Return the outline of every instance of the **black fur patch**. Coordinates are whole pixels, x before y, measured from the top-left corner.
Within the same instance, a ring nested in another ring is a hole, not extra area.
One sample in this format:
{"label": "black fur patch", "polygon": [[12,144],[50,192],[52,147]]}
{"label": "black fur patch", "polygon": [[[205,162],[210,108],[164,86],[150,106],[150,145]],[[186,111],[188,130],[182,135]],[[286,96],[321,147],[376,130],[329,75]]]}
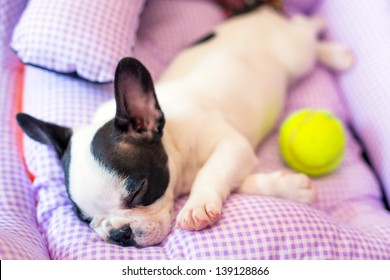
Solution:
{"label": "black fur patch", "polygon": [[18,124],[27,135],[36,141],[49,146],[53,147],[57,153],[58,157],[61,159],[67,147],[70,139],[73,133],[72,129],[67,127],[60,126],[55,124],[43,121],[35,118],[27,114],[23,113],[17,113],[16,118]]}
{"label": "black fur patch", "polygon": [[208,34],[198,40],[191,45],[192,46],[196,46],[209,41],[216,37],[216,33],[214,32],[212,32]]}
{"label": "black fur patch", "polygon": [[128,194],[123,200],[122,206],[125,208],[131,208],[140,205],[146,206],[152,204],[164,194],[167,188],[169,181],[168,158],[160,139],[152,142],[143,142],[135,140],[126,133],[117,128],[112,120],[107,123],[97,131],[91,144],[91,151],[96,160],[106,168],[120,177],[126,179],[126,190]]}

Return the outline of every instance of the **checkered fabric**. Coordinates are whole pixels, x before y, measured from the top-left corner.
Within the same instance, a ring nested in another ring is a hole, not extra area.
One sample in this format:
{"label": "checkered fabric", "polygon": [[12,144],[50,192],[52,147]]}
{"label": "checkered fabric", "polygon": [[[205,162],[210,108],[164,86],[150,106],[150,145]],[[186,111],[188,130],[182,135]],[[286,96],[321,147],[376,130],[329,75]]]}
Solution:
{"label": "checkered fabric", "polygon": [[[151,74],[155,81],[167,65],[182,48],[191,45],[197,40],[210,32],[214,26],[223,20],[223,13],[216,6],[214,2],[209,0],[193,0],[189,1],[175,0],[148,0],[142,15],[141,22],[137,36],[137,42],[134,48],[134,56],[138,58],[149,69],[151,69]],[[190,6],[188,2],[191,2]]]}
{"label": "checkered fabric", "polygon": [[353,126],[366,147],[370,158],[384,185],[388,201],[390,201],[390,147],[389,143],[390,133],[390,111],[390,80],[389,76],[390,62],[390,4],[388,0],[363,1],[357,5],[348,5],[345,1],[327,0],[319,9],[319,13],[332,19],[328,24],[330,28],[329,36],[334,39],[341,40],[352,47],[357,59],[354,69],[340,79],[340,86],[351,113]]}
{"label": "checkered fabric", "polygon": [[[24,151],[27,167],[35,176],[34,182],[30,182],[21,160],[20,150],[15,143],[17,136],[13,115],[18,104],[15,97],[1,97],[1,108],[14,108],[5,110],[4,125],[0,126],[1,136],[11,137],[0,151],[4,163],[1,167],[1,192],[0,203],[16,225],[23,224],[22,232],[14,239],[8,235],[4,244],[0,235],[0,258],[47,258],[49,250],[51,259],[285,259],[390,259],[390,214],[384,209],[380,186],[370,168],[361,157],[361,147],[349,132],[346,155],[339,169],[327,176],[314,180],[318,190],[318,198],[313,206],[303,205],[278,198],[232,194],[225,203],[221,220],[211,228],[198,232],[189,232],[175,228],[160,245],[141,249],[135,248],[125,248],[103,242],[90,228],[79,220],[73,212],[65,188],[62,170],[54,151],[25,137],[24,142]],[[220,10],[209,1],[188,0],[178,10],[173,10],[177,1],[149,0],[141,20],[141,33],[134,49],[139,56],[148,59],[147,65],[156,78],[176,52],[221,20]],[[25,70],[23,103],[25,111],[37,117],[61,124],[75,127],[88,123],[96,107],[113,96],[113,84],[100,85],[28,66]],[[336,76],[318,65],[314,72],[291,89],[286,109],[279,123],[294,110],[305,107],[324,108],[332,111],[346,123],[354,122],[339,88],[339,80],[350,74]],[[267,172],[285,168],[279,153],[276,129],[258,149],[259,162],[258,171]],[[188,197],[182,197],[175,202],[176,214],[181,208]],[[167,18],[165,13],[170,13],[170,20],[156,25],[155,17]],[[6,219],[0,219],[0,229],[3,233],[9,224]],[[182,32],[169,32],[169,28],[162,28],[166,24]],[[17,89],[8,86],[5,92],[12,93]],[[10,85],[21,85],[11,80]],[[39,227],[33,227],[36,218]]]}
{"label": "checkered fabric", "polygon": [[132,50],[138,28],[139,17],[144,5],[145,0],[119,0],[115,1],[109,0],[92,1],[86,0],[69,1],[65,0],[30,0],[15,30],[12,42],[12,47],[24,63],[35,65],[44,68],[63,73],[75,74],[90,81],[97,82],[112,82],[116,65],[122,57],[132,55]]}
{"label": "checkered fabric", "polygon": [[21,132],[17,127],[14,117],[17,107],[21,107],[21,100],[23,73],[23,67],[9,47],[9,43],[12,31],[18,19],[26,4],[24,0],[5,0],[0,2],[0,100],[0,112],[1,116],[0,135],[0,246],[0,259],[48,259],[49,255],[45,240],[40,233],[36,219],[35,197],[32,191],[31,184],[21,154]]}
{"label": "checkered fabric", "polygon": [[325,0],[281,0],[281,2],[282,2],[286,12],[291,13],[300,12],[298,13],[312,14],[313,12],[319,4],[323,2]]}

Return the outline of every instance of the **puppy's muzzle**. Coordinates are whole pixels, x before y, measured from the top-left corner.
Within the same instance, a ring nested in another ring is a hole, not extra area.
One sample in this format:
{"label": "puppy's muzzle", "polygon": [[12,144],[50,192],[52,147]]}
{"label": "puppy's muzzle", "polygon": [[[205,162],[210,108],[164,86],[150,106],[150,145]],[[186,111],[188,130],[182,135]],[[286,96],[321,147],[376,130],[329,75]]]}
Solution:
{"label": "puppy's muzzle", "polygon": [[109,239],[111,242],[121,246],[126,246],[124,247],[131,246],[137,246],[136,242],[134,240],[134,234],[132,230],[129,225],[125,225],[118,229],[113,229],[109,234]]}

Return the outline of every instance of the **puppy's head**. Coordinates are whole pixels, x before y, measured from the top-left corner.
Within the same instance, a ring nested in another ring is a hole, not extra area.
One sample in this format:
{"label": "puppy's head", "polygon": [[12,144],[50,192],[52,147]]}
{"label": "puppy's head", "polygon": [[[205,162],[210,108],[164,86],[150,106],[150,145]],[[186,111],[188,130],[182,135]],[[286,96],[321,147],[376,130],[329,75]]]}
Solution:
{"label": "puppy's head", "polygon": [[157,244],[163,240],[170,231],[172,222],[172,196],[166,192],[169,181],[168,158],[163,146],[162,137],[165,120],[156,97],[152,80],[148,70],[138,61],[131,58],[124,58],[118,64],[115,75],[115,89],[116,111],[115,117],[106,123],[92,125],[75,130],[42,121],[25,114],[18,114],[17,119],[20,126],[30,137],[42,143],[53,147],[62,161],[68,193],[75,206],[76,212],[81,219],[89,224],[105,240],[124,246],[145,246]]}

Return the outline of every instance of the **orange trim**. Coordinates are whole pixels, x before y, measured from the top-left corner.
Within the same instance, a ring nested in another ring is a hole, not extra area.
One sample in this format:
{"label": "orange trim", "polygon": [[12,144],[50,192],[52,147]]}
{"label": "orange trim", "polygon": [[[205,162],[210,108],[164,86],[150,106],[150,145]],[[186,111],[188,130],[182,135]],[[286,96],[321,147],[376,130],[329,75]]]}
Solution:
{"label": "orange trim", "polygon": [[[17,72],[19,72],[19,75],[17,83],[19,86],[16,91],[15,94],[15,100],[14,104],[15,114],[23,111],[23,103],[24,83],[24,79],[25,67],[21,65],[21,69]],[[21,154],[23,163],[31,181],[34,181],[35,177],[33,173],[28,169],[25,158],[25,154],[23,142],[23,133],[15,121],[15,125],[17,129],[17,145]]]}

